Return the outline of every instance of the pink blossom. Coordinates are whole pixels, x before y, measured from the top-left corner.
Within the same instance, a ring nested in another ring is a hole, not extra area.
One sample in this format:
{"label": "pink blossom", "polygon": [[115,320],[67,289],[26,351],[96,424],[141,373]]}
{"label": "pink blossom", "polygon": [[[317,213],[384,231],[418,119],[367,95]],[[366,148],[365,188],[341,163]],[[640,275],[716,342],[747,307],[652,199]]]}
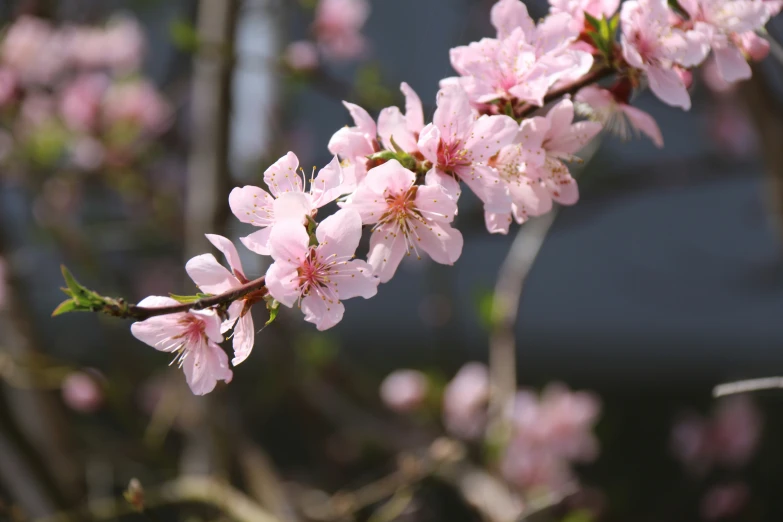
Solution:
{"label": "pink blossom", "polygon": [[110,125],[133,125],[150,134],[157,134],[163,132],[171,122],[172,109],[153,84],[146,80],[133,80],[112,85],[107,91],[104,101],[104,119]]}
{"label": "pink blossom", "polygon": [[773,17],[780,13],[780,12],[783,7],[783,0],[760,0],[765,6],[770,17]]}
{"label": "pink blossom", "polygon": [[585,25],[585,13],[586,13],[598,19],[604,18],[609,19],[617,12],[620,4],[620,0],[550,0],[550,12],[555,13],[566,13],[571,16],[575,27],[581,32]]}
{"label": "pink blossom", "polygon": [[422,405],[426,397],[429,386],[427,376],[418,370],[397,370],[387,376],[383,381],[381,385],[380,392],[381,397],[386,406],[395,411],[400,412],[408,412],[416,409]]}
{"label": "pink blossom", "polygon": [[[501,179],[505,181],[514,203],[514,214],[517,221],[524,221],[528,213],[538,215],[550,211],[553,200],[564,205],[573,205],[578,199],[578,186],[564,162],[576,160],[575,154],[601,131],[601,124],[594,122],[574,122],[574,106],[570,99],[564,99],[552,108],[544,117],[539,116],[523,120],[515,141],[520,147],[516,150],[507,150],[495,160]],[[508,211],[498,212],[487,210],[485,217],[489,230],[508,231]]]}
{"label": "pink blossom", "polygon": [[443,398],[443,412],[444,422],[448,431],[462,438],[471,439],[479,437],[484,429],[486,421],[486,407],[489,399],[490,387],[488,370],[484,364],[473,362],[463,366],[445,388]]}
{"label": "pink blossom", "polygon": [[16,75],[11,69],[0,66],[0,108],[4,107],[14,100],[18,88]]}
{"label": "pink blossom", "polygon": [[345,207],[353,209],[359,213],[364,224],[374,224],[367,261],[384,284],[391,279],[404,256],[414,251],[420,259],[419,249],[425,252],[436,262],[451,265],[459,258],[463,245],[463,238],[459,231],[450,226],[457,209],[456,203],[441,186],[431,183],[423,186],[415,185],[416,175],[403,167],[395,160],[391,160],[371,170]]}
{"label": "pink blossom", "polygon": [[103,405],[103,394],[100,386],[95,377],[85,372],[77,371],[68,374],[63,381],[61,385],[61,392],[64,403],[73,410],[84,413],[91,413],[96,411]]}
{"label": "pink blossom", "polygon": [[617,99],[613,93],[608,90],[595,86],[589,86],[580,90],[575,97],[577,108],[581,113],[600,123],[603,127],[625,139],[633,132],[637,133],[641,132],[649,137],[657,147],[663,148],[663,138],[660,130],[656,122],[651,115]]}
{"label": "pink blossom", "polygon": [[40,84],[50,84],[63,67],[64,61],[64,47],[61,36],[46,21],[28,16],[23,16],[18,19],[8,28],[0,48],[0,61],[16,73],[20,81],[25,84],[35,83]]}
{"label": "pink blossom", "polygon": [[740,47],[734,41],[740,34],[754,31],[763,27],[769,18],[768,9],[763,3],[755,0],[683,0],[680,4],[690,17],[690,24],[694,25],[690,38],[700,40],[712,48],[719,71],[727,83],[750,78],[751,70]]}
{"label": "pink blossom", "polygon": [[[201,395],[211,392],[219,381],[230,382],[234,373],[229,369],[227,356],[217,343],[222,342],[221,327],[221,320],[214,310],[184,312],[154,317],[131,324],[131,332],[138,339],[160,351],[176,354],[174,360],[183,370],[188,384],[194,394]],[[161,307],[180,304],[170,297],[149,296],[138,304],[143,307]]]}
{"label": "pink blossom", "polygon": [[674,68],[675,64],[689,66],[701,63],[709,49],[698,39],[687,39],[684,32],[671,26],[666,0],[631,0],[623,3],[621,7],[622,43],[623,56],[630,66],[644,71],[647,75],[651,89],[656,96],[667,104],[681,107],[686,110],[690,109],[691,102],[684,81]]}
{"label": "pink blossom", "polygon": [[432,123],[423,128],[419,138],[418,148],[426,159],[433,163],[433,167],[427,175],[429,184],[440,183],[454,200],[461,193],[456,179],[464,181],[483,202],[485,211],[503,213],[511,211],[511,199],[496,170],[488,165],[489,160],[505,146],[511,143],[518,131],[518,126],[514,120],[506,116],[477,116],[471,107],[466,93],[458,87],[450,86],[440,90],[437,99],[437,106]]}
{"label": "pink blossom", "polygon": [[745,55],[751,60],[756,61],[761,61],[769,54],[770,48],[770,42],[753,31],[748,31],[733,36],[732,40],[743,53]]}
{"label": "pink blossom", "polygon": [[367,156],[379,151],[380,147],[377,141],[377,127],[375,121],[363,108],[347,102],[343,102],[352,117],[355,125],[351,127],[343,127],[332,136],[328,144],[328,150],[342,159],[346,182],[357,185],[365,178],[367,171]]}
{"label": "pink blossom", "polygon": [[102,44],[105,64],[115,70],[127,73],[140,68],[145,48],[145,36],[142,29],[137,20],[128,16],[119,16],[110,20],[104,32]]}
{"label": "pink blossom", "polygon": [[342,300],[360,296],[366,299],[372,297],[377,293],[378,279],[372,275],[372,269],[365,261],[352,259],[361,238],[362,227],[360,215],[351,209],[342,209],[320,223],[316,231],[317,246],[311,246],[306,228],[297,221],[288,220],[274,226],[269,239],[270,252],[275,261],[270,267],[266,276],[267,287],[271,296],[287,307],[291,307],[298,302],[305,315],[305,320],[314,323],[319,330],[325,330],[339,323],[345,313]]}
{"label": "pink blossom", "polygon": [[[186,265],[187,273],[202,292],[210,294],[220,294],[238,288],[249,282],[245,275],[237,250],[230,240],[220,235],[206,234],[207,239],[219,250],[223,253],[229,263],[230,271],[220,265],[212,254],[203,254],[190,259]],[[236,366],[245,360],[249,355],[254,345],[255,332],[251,309],[252,305],[261,300],[262,296],[257,293],[253,293],[235,301],[228,307],[228,317],[221,327],[221,333],[224,333],[233,327],[233,341],[234,357],[231,363]]]}
{"label": "pink blossom", "polygon": [[424,126],[424,117],[422,104],[420,98],[408,84],[403,82],[400,88],[406,99],[406,112],[404,116],[396,106],[383,109],[380,113],[378,119],[377,131],[385,150],[394,150],[392,140],[403,150],[411,154],[418,152],[417,144],[419,136]]}
{"label": "pink blossom", "polygon": [[316,46],[311,41],[304,41],[299,41],[291,42],[287,47],[284,54],[284,59],[288,66],[293,69],[299,71],[304,71],[316,69],[320,63]]}
{"label": "pink blossom", "polygon": [[93,130],[98,125],[103,96],[109,85],[109,78],[101,74],[94,73],[79,76],[65,87],[60,94],[59,109],[64,122],[69,129],[82,132]]}
{"label": "pink blossom", "polygon": [[369,16],[370,6],[366,0],[320,0],[316,8],[315,19],[313,27],[318,42],[326,56],[338,60],[349,60],[361,56],[367,45],[365,40],[360,31]]}
{"label": "pink blossom", "polygon": [[320,208],[353,189],[351,185],[345,183],[341,166],[336,157],[314,177],[310,179],[310,189],[306,190],[305,174],[299,167],[299,160],[293,152],[288,152],[265,171],[264,180],[271,194],[258,187],[252,186],[238,187],[233,189],[229,196],[229,205],[235,216],[241,221],[262,228],[240,240],[250,250],[262,255],[270,255],[269,239],[273,225],[284,220],[293,219],[303,223]]}

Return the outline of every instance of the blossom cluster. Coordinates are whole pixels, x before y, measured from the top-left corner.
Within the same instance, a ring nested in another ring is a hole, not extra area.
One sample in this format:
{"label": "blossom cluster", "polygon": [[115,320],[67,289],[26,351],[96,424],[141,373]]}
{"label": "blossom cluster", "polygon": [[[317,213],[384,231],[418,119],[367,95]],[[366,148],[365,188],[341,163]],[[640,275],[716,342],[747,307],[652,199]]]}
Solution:
{"label": "blossom cluster", "polygon": [[[586,392],[574,392],[559,383],[547,385],[540,395],[528,390],[519,390],[507,415],[512,428],[511,438],[500,458],[500,469],[505,479],[524,492],[532,493],[544,491],[551,494],[562,494],[569,490],[576,482],[571,468],[572,464],[590,462],[598,456],[598,443],[593,433],[600,411],[600,403],[593,394]],[[444,426],[451,435],[468,441],[481,439],[487,428],[490,381],[487,367],[481,363],[471,362],[462,367],[444,389],[441,402]],[[432,387],[426,375],[415,370],[398,370],[387,376],[381,386],[381,397],[389,408],[402,413],[411,412],[424,407]]]}
{"label": "blossom cluster", "polygon": [[125,166],[149,148],[155,138],[169,126],[172,109],[154,85],[139,73],[145,46],[145,38],[136,21],[126,17],[114,18],[105,26],[53,25],[47,21],[24,15],[4,29],[0,46],[0,160],[12,160],[10,150],[21,151],[38,164],[71,166],[86,171],[105,166]]}
{"label": "blossom cluster", "polygon": [[[249,186],[233,189],[228,200],[236,218],[259,229],[240,240],[251,252],[273,259],[262,288],[246,294],[241,291],[248,282],[233,244],[225,237],[209,236],[210,241],[226,255],[231,270],[222,267],[209,253],[188,261],[188,272],[203,294],[229,296],[221,306],[148,319],[133,326],[133,333],[159,350],[176,352],[194,393],[205,393],[232,377],[227,358],[216,345],[233,327],[234,365],[244,361],[254,344],[251,306],[263,301],[270,310],[297,305],[318,330],[331,328],[343,319],[345,299],[374,296],[380,284],[390,282],[403,259],[410,256],[450,266],[460,258],[464,238],[454,224],[463,187],[467,187],[482,203],[488,232],[507,233],[511,225],[549,212],[555,203],[573,205],[579,198],[578,187],[568,167],[578,152],[606,127],[612,129],[634,127],[662,146],[663,137],[652,117],[629,104],[633,95],[647,85],[662,102],[689,109],[689,69],[699,64],[712,52],[723,80],[734,81],[750,76],[748,60],[762,57],[766,42],[756,33],[780,7],[780,2],[756,0],[689,0],[678,3],[661,0],[628,0],[620,7],[616,0],[552,0],[550,14],[536,23],[520,0],[499,0],[490,13],[497,35],[451,50],[451,62],[458,75],[442,80],[431,121],[426,119],[420,97],[406,82],[401,85],[406,107],[382,109],[376,120],[364,108],[345,102],[354,124],[337,130],[327,144],[333,161],[308,177],[291,151],[265,170],[263,187]],[[355,258],[364,226],[370,230],[369,247],[365,260]],[[334,201],[341,210],[319,222],[319,211]],[[149,306],[163,306],[162,298],[151,298]]]}

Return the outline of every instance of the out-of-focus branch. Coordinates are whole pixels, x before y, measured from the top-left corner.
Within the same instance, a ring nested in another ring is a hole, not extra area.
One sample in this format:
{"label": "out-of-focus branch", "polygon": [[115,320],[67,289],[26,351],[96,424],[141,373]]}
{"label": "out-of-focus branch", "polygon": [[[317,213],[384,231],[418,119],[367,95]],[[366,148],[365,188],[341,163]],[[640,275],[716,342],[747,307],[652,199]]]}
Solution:
{"label": "out-of-focus branch", "polygon": [[[194,502],[213,506],[236,522],[280,522],[276,518],[244,494],[225,482],[206,476],[183,476],[144,493],[144,509],[154,509],[163,506]],[[89,507],[89,516],[96,521],[111,520],[137,512],[136,508],[118,497],[93,501]],[[58,514],[54,516],[39,518],[35,522],[71,522],[71,514]]]}
{"label": "out-of-focus branch", "polygon": [[557,214],[557,208],[545,215],[535,218],[520,228],[500,269],[494,292],[492,306],[492,330],[489,341],[489,361],[491,392],[489,409],[488,442],[494,445],[505,446],[511,430],[506,413],[512,404],[517,384],[516,373],[516,339],[514,333],[524,281],[529,273]]}
{"label": "out-of-focus branch", "polygon": [[[204,234],[210,232],[221,233],[228,215],[227,197],[230,181],[228,161],[229,151],[229,132],[232,107],[231,94],[234,62],[233,55],[237,12],[240,0],[201,0],[199,4],[197,28],[199,41],[205,44],[195,57],[191,110],[192,114],[191,150],[188,166],[187,193],[185,207],[185,255],[190,257],[206,250],[208,246]],[[209,52],[209,49],[222,49],[226,52]]]}
{"label": "out-of-focus branch", "polygon": [[716,386],[713,390],[713,395],[715,398],[754,391],[768,390],[773,389],[783,389],[783,377],[769,377],[765,378],[752,379],[726,383]]}

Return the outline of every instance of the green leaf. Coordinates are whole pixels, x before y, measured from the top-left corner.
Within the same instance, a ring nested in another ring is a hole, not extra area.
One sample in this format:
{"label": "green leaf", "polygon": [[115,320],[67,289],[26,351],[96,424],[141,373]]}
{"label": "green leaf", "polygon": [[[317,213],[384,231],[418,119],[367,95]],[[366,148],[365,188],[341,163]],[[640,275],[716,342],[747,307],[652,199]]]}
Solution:
{"label": "green leaf", "polygon": [[590,13],[585,12],[584,14],[585,18],[586,21],[592,26],[595,31],[600,31],[601,23],[598,19],[589,14]]}
{"label": "green leaf", "polygon": [[392,151],[385,150],[377,153],[372,154],[368,156],[369,159],[374,160],[384,160],[386,161],[394,159],[398,159],[396,153]]}
{"label": "green leaf", "polygon": [[173,299],[179,302],[184,304],[193,303],[197,301],[201,298],[199,295],[190,296],[182,295],[178,295],[170,293],[169,296]]}
{"label": "green leaf", "polygon": [[270,315],[268,321],[264,325],[265,327],[271,324],[276,318],[278,314],[280,309],[279,304],[275,299],[271,303],[267,303],[267,307],[269,311]]}
{"label": "green leaf", "polygon": [[393,136],[390,136],[390,141],[393,148],[399,155],[408,155],[407,152],[402,149],[395,141]]}
{"label": "green leaf", "polygon": [[190,52],[194,52],[198,50],[200,42],[197,30],[189,20],[178,19],[171,22],[169,26],[169,35],[174,45],[182,51]]}
{"label": "green leaf", "polygon": [[51,316],[54,317],[67,313],[74,312],[83,311],[87,311],[86,309],[79,307],[76,302],[72,299],[68,299],[57,306],[57,308],[52,312]]}

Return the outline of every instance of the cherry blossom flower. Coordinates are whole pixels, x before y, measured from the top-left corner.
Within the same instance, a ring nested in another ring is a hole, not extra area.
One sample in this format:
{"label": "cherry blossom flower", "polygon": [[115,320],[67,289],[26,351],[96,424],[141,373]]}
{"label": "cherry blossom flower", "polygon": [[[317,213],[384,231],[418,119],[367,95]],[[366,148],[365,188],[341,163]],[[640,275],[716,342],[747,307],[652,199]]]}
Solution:
{"label": "cherry blossom flower", "polygon": [[621,5],[622,45],[623,55],[628,64],[646,73],[652,92],[665,103],[688,110],[691,104],[685,83],[674,68],[675,64],[690,66],[698,64],[705,58],[708,48],[699,38],[688,39],[683,31],[672,27],[668,9],[665,0],[630,0]]}
{"label": "cherry blossom flower", "polygon": [[448,431],[464,439],[474,439],[480,436],[484,429],[486,422],[486,407],[489,399],[490,387],[488,369],[484,364],[472,362],[463,366],[445,388],[443,396],[443,420]]}
{"label": "cherry blossom flower", "polygon": [[368,261],[383,284],[391,279],[405,255],[414,252],[420,259],[420,249],[426,253],[437,263],[452,265],[462,253],[463,241],[461,233],[450,225],[457,210],[456,203],[441,186],[433,182],[432,177],[427,185],[415,185],[416,175],[403,167],[395,160],[391,160],[371,170],[345,207],[358,211],[364,224],[373,224]]}
{"label": "cherry blossom flower", "polygon": [[572,18],[574,27],[581,32],[585,25],[585,13],[586,13],[598,19],[604,18],[609,19],[617,12],[620,4],[620,0],[550,0],[550,13],[568,13]]}
{"label": "cherry blossom flower", "polygon": [[361,35],[360,31],[369,16],[370,6],[366,0],[320,0],[316,8],[315,19],[313,27],[318,42],[327,57],[338,60],[347,60],[356,58],[362,55],[367,45],[365,38]]}
{"label": "cherry blossom flower", "polygon": [[[172,364],[176,362],[184,371],[187,383],[194,394],[201,395],[211,392],[219,381],[230,382],[233,374],[228,365],[228,357],[217,343],[222,342],[223,338],[220,332],[221,321],[214,309],[184,312],[154,317],[131,324],[131,332],[136,338],[160,351],[176,354]],[[155,308],[180,304],[170,297],[150,296],[140,302],[138,306]]]}
{"label": "cherry blossom flower", "polygon": [[377,293],[378,279],[372,275],[372,269],[365,261],[352,259],[361,238],[362,227],[360,215],[351,209],[342,209],[320,223],[316,231],[317,246],[312,246],[305,227],[292,219],[278,224],[272,230],[269,242],[271,255],[275,261],[268,270],[266,277],[268,291],[275,299],[287,307],[291,307],[298,302],[305,315],[305,320],[314,323],[318,330],[325,330],[339,323],[345,313],[342,300],[360,296],[366,299],[372,297]]}
{"label": "cherry blossom flower", "polygon": [[[521,223],[530,215],[540,215],[549,211],[553,200],[564,205],[573,205],[578,199],[578,186],[564,162],[576,160],[575,154],[601,130],[601,123],[587,121],[574,123],[574,106],[570,99],[564,99],[553,107],[546,115],[527,119],[521,123],[515,142],[519,145],[517,149],[506,149],[493,162],[512,197],[514,218]],[[489,230],[503,232],[508,230],[508,210],[499,213],[486,208],[485,219]]]}
{"label": "cherry blossom flower", "polygon": [[[230,240],[220,235],[206,234],[207,239],[219,250],[225,255],[230,267],[230,271],[220,265],[212,254],[203,254],[190,259],[186,265],[187,273],[202,292],[210,294],[221,294],[240,287],[249,282],[245,275],[237,250]],[[255,292],[231,303],[227,311],[228,317],[221,327],[221,333],[224,333],[233,327],[233,341],[234,357],[231,363],[236,366],[245,360],[249,355],[254,345],[255,331],[251,310],[252,306],[263,299],[263,295],[259,292]]]}
{"label": "cherry blossom flower", "polygon": [[372,117],[362,108],[354,104],[343,102],[350,114],[355,124],[353,127],[343,127],[332,136],[328,144],[328,149],[331,153],[339,156],[343,161],[343,168],[347,184],[353,184],[354,188],[363,180],[367,172],[367,156],[379,151],[380,147],[377,141],[377,126]]}
{"label": "cherry blossom flower", "polygon": [[306,71],[316,69],[320,63],[316,46],[311,41],[296,41],[289,44],[286,49],[284,55],[284,59],[287,65],[291,68],[298,71]]}
{"label": "cherry blossom flower", "polygon": [[429,386],[427,376],[420,371],[407,369],[397,370],[388,375],[383,381],[380,388],[380,394],[382,399],[386,406],[395,411],[400,412],[408,412],[416,409],[422,405],[425,400]]}
{"label": "cherry blossom flower", "polygon": [[288,152],[265,171],[264,180],[271,194],[258,187],[248,186],[234,188],[229,196],[229,205],[235,216],[241,221],[261,228],[262,229],[240,239],[245,246],[252,251],[262,255],[270,255],[269,239],[273,225],[284,220],[293,219],[302,223],[318,209],[331,202],[343,194],[350,192],[353,187],[345,183],[342,169],[336,157],[325,167],[321,169],[316,177],[310,179],[310,189],[306,190],[305,174],[299,167],[299,160],[293,152]]}
{"label": "cherry blossom flower", "polygon": [[478,117],[472,109],[466,93],[457,86],[447,86],[439,91],[433,122],[423,129],[419,138],[418,147],[424,157],[432,163],[433,167],[427,175],[428,184],[440,183],[454,200],[459,197],[460,189],[456,180],[463,180],[483,202],[486,211],[503,213],[511,210],[511,200],[506,188],[500,181],[497,171],[488,165],[488,161],[506,145],[511,143],[518,131],[518,124],[510,117],[498,115]]}
{"label": "cherry blossom flower", "polygon": [[96,378],[100,377],[100,374],[96,375],[89,375],[98,372],[92,371],[87,372],[81,371],[75,371],[68,374],[63,380],[61,387],[61,392],[64,403],[70,408],[81,413],[91,413],[97,411],[103,404],[104,397],[101,387]]}
{"label": "cherry blossom flower", "polygon": [[719,71],[725,80],[729,82],[750,78],[752,72],[740,47],[736,42],[741,34],[754,31],[763,27],[769,18],[768,8],[761,2],[753,0],[683,0],[680,4],[688,14],[693,28],[690,37],[704,42],[712,48]]}
{"label": "cherry blossom flower", "polygon": [[31,16],[22,16],[9,27],[0,46],[0,60],[7,67],[15,72],[20,82],[26,84],[50,84],[62,69],[65,62],[64,47],[61,35],[46,21]]}
{"label": "cherry blossom flower", "polygon": [[404,95],[406,102],[406,112],[404,116],[396,106],[383,109],[380,113],[378,119],[377,132],[384,147],[388,150],[394,150],[392,139],[403,151],[413,154],[418,152],[417,144],[419,136],[425,124],[422,104],[420,98],[408,84],[403,82],[400,88]]}
{"label": "cherry blossom flower", "polygon": [[625,139],[633,132],[642,133],[648,136],[658,148],[663,148],[663,138],[660,130],[656,122],[651,115],[626,103],[609,90],[594,86],[589,86],[580,90],[575,97],[577,110],[582,114],[599,123],[606,129]]}
{"label": "cherry blossom flower", "polygon": [[72,130],[82,132],[93,130],[98,125],[100,115],[103,96],[109,86],[109,78],[102,74],[94,73],[81,75],[63,89],[60,94],[59,105],[60,114],[66,126]]}

